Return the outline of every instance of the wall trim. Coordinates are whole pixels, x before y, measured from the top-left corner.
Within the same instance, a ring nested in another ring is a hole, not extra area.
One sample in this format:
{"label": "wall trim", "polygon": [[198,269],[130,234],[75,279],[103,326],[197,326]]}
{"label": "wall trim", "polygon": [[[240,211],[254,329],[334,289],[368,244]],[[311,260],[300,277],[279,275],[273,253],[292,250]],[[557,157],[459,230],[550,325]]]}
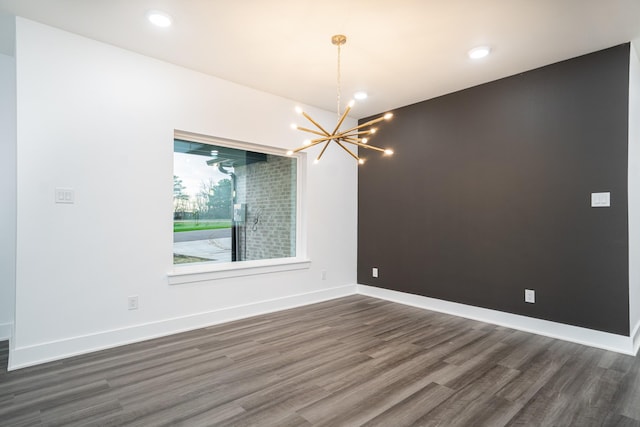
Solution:
{"label": "wall trim", "polygon": [[80,336],[28,346],[16,346],[11,350],[8,369],[10,371],[52,361],[160,337],[259,315],[316,303],[355,294],[357,286],[353,284],[326,289],[225,308],[191,315],[152,322]]}
{"label": "wall trim", "polygon": [[12,337],[13,323],[9,322],[11,323],[0,323],[0,341],[10,340]]}
{"label": "wall trim", "polygon": [[[273,299],[180,317],[153,322],[81,336],[29,346],[11,348],[8,369],[10,371],[57,360],[147,340],[259,315],[321,302],[356,294],[377,298],[419,308],[453,315],[469,319],[498,325],[553,338],[629,355],[636,356],[640,347],[640,322],[635,326],[634,331],[629,337],[518,315],[421,296],[358,284],[354,284]],[[0,339],[10,339],[13,324],[0,324]]]}
{"label": "wall trim", "polygon": [[358,284],[357,289],[358,294],[369,296],[419,308],[440,312],[474,320],[485,322],[562,340],[634,356],[637,352],[640,338],[638,334],[640,329],[636,328],[636,342],[634,347],[633,339],[628,337],[539,319],[488,309],[421,296]]}
{"label": "wall trim", "polygon": [[638,355],[638,353],[640,349],[640,322],[638,322],[634,328],[632,329],[631,338],[632,336],[633,355]]}
{"label": "wall trim", "polygon": [[311,260],[307,259],[303,259],[295,258],[285,258],[213,264],[203,263],[196,263],[192,265],[186,264],[175,265],[173,271],[168,273],[168,283],[171,285],[192,283],[237,277],[295,270],[306,269],[310,268]]}

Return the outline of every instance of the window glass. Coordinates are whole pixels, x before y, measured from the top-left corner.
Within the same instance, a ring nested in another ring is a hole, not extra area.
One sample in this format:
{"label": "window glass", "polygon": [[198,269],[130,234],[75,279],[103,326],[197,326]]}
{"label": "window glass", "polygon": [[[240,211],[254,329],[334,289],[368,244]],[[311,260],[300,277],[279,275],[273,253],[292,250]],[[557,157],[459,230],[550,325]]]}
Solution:
{"label": "window glass", "polygon": [[297,158],[179,139],[174,139],[173,203],[174,231],[174,264],[199,263],[219,263],[292,257],[296,257],[296,208]]}

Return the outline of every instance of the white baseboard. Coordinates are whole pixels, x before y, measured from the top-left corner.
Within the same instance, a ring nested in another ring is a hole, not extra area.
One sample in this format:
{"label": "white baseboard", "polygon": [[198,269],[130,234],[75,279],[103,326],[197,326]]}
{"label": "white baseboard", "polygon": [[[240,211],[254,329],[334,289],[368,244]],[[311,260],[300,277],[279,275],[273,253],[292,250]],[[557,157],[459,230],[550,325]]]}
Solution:
{"label": "white baseboard", "polygon": [[12,334],[13,323],[0,323],[0,341],[3,341],[11,339]]}
{"label": "white baseboard", "polygon": [[434,311],[441,312],[475,320],[507,327],[545,336],[630,355],[636,355],[640,343],[640,329],[636,328],[636,339],[635,346],[632,337],[628,337],[554,322],[477,307],[426,297],[364,285],[357,285],[357,293],[394,302]]}
{"label": "white baseboard", "polygon": [[640,349],[640,322],[638,322],[633,329],[631,334],[633,346],[633,351],[634,355],[638,355],[638,353]]}
{"label": "white baseboard", "polygon": [[111,330],[89,335],[81,336],[29,346],[11,348],[9,361],[9,371],[78,355],[178,333],[240,319],[352,295],[356,293],[356,285],[346,285],[339,287],[295,295],[217,310],[118,329]]}
{"label": "white baseboard", "polygon": [[[363,285],[346,285],[339,287],[232,307],[113,330],[28,346],[11,348],[8,370],[13,370],[87,353],[191,330],[258,315],[306,305],[355,294],[369,296],[416,307],[503,326],[528,332],[625,354],[636,355],[640,346],[640,322],[629,337],[487,309]],[[12,324],[0,324],[0,339],[11,339]]]}

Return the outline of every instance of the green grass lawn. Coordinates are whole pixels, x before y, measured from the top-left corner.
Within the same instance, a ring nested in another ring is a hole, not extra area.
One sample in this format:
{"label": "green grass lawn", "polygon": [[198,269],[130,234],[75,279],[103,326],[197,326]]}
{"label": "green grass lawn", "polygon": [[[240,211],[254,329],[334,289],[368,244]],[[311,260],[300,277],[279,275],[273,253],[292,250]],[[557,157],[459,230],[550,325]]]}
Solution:
{"label": "green grass lawn", "polygon": [[174,232],[179,232],[199,230],[207,230],[214,229],[231,228],[231,220],[221,219],[223,220],[201,220],[197,221],[193,220],[174,220]]}

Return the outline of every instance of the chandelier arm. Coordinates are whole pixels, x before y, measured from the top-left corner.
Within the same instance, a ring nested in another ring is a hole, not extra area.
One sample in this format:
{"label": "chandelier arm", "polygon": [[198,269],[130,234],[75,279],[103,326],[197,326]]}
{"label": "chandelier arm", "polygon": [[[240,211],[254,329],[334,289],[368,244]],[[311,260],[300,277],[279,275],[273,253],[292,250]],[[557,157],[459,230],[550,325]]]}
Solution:
{"label": "chandelier arm", "polygon": [[325,140],[324,139],[321,141],[313,142],[307,145],[304,145],[300,147],[293,150],[291,151],[294,153],[296,153],[308,148],[312,147],[321,143]]}
{"label": "chandelier arm", "polygon": [[311,129],[300,127],[296,127],[296,129],[302,131],[319,135],[323,137],[327,136],[331,136],[331,135],[323,133],[322,132]]}
{"label": "chandelier arm", "polygon": [[385,152],[385,149],[370,145],[360,143],[355,140],[347,139],[342,139],[346,142],[350,144],[356,145],[356,146],[374,150],[382,152]]}
{"label": "chandelier arm", "polygon": [[306,145],[308,146],[312,146],[322,142],[325,142],[334,139],[338,138],[337,137],[336,135],[329,135],[329,136],[321,138],[314,139],[310,141],[310,145]]}
{"label": "chandelier arm", "polygon": [[340,138],[355,138],[360,140],[359,136],[362,135],[369,135],[373,133],[369,131],[365,131],[363,132],[341,133],[337,135],[336,136]]}
{"label": "chandelier arm", "polygon": [[350,112],[351,108],[352,107],[348,106],[347,107],[342,115],[335,128],[332,134],[336,134],[336,133],[345,119],[348,113]]}
{"label": "chandelier arm", "polygon": [[302,115],[312,123],[326,135],[329,136],[330,134],[319,124],[314,120],[306,113],[303,110]]}
{"label": "chandelier arm", "polygon": [[319,161],[323,155],[329,144],[330,144],[331,140],[330,140],[326,142],[326,143],[322,149],[320,153],[316,159],[316,161]]}
{"label": "chandelier arm", "polygon": [[346,131],[340,134],[347,136],[348,137],[363,135],[367,135],[372,134],[371,130],[364,130],[360,131],[350,131],[352,132]]}
{"label": "chandelier arm", "polygon": [[384,120],[389,120],[383,116],[382,116],[375,119],[369,121],[363,124],[358,126],[357,128],[359,128],[370,125],[380,122]]}
{"label": "chandelier arm", "polygon": [[344,145],[339,141],[337,140],[335,140],[336,143],[348,153],[352,156],[355,160],[360,161],[360,158],[352,152]]}
{"label": "chandelier arm", "polygon": [[364,142],[362,141],[364,140],[357,138],[340,138],[346,142],[353,144],[360,144],[364,145],[368,143]]}
{"label": "chandelier arm", "polygon": [[383,116],[360,125],[359,125],[344,132],[342,133],[347,133],[364,128],[364,127],[372,125],[384,120],[385,120],[384,116]]}

